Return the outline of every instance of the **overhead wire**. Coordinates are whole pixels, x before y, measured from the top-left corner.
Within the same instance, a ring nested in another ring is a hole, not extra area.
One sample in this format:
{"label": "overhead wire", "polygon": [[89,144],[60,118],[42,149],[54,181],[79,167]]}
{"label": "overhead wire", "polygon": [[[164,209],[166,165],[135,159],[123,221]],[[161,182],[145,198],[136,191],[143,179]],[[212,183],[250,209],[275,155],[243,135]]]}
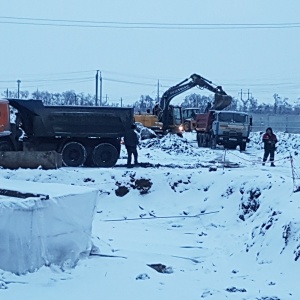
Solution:
{"label": "overhead wire", "polygon": [[74,27],[89,28],[135,29],[158,29],[195,30],[203,29],[207,30],[222,29],[279,29],[300,28],[300,23],[296,22],[270,23],[167,23],[157,22],[159,23],[151,22],[131,22],[109,21],[90,21],[82,20],[38,18],[20,17],[0,16],[0,23],[5,24],[27,25],[42,26]]}
{"label": "overhead wire", "polygon": [[[30,74],[26,80],[23,76],[22,85],[23,88],[30,88],[38,86],[45,86],[43,87],[58,85],[62,85],[66,83],[72,83],[93,82],[95,79],[95,74],[96,70],[79,70],[81,71],[62,72],[43,74],[38,75],[44,79],[34,78],[38,74]],[[156,79],[161,76],[143,76],[118,72],[114,72],[103,69],[102,74],[117,74],[114,78],[101,75],[104,81],[115,83],[121,83],[139,86],[152,87],[159,85],[160,88],[167,89],[175,84],[179,81],[175,79]],[[223,82],[223,86],[227,85],[227,92],[234,93],[244,85],[248,88],[250,87],[253,94],[253,91],[268,93],[276,93],[276,87],[279,89],[283,87],[289,87],[289,94],[300,95],[299,84],[296,82],[271,82],[262,82],[262,80],[258,80],[258,82],[249,83],[249,81],[243,80],[238,83],[236,82]],[[4,80],[0,80],[0,88],[7,89],[12,89],[16,88],[16,80],[6,79]],[[147,79],[148,83],[142,80],[127,80],[117,79],[125,76],[131,78]],[[89,72],[91,76],[81,76],[77,77],[72,75],[80,74],[84,74]],[[172,82],[170,85],[162,84],[162,82]],[[153,80],[152,84],[149,80]],[[62,76],[66,74],[66,77]]]}

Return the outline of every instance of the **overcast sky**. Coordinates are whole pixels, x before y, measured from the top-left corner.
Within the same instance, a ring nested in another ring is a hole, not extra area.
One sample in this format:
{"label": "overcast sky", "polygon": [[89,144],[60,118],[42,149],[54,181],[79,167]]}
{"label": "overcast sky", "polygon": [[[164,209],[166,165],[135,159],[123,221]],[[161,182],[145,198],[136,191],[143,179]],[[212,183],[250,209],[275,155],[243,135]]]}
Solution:
{"label": "overcast sky", "polygon": [[[240,99],[242,90],[244,99],[248,98],[248,93],[260,102],[273,102],[273,94],[278,93],[282,98],[287,97],[292,105],[300,96],[300,72],[299,45],[300,21],[299,17],[300,5],[299,0],[280,1],[276,0],[191,0],[187,1],[171,0],[153,0],[149,1],[131,0],[12,0],[1,2],[0,25],[1,47],[0,66],[0,91],[17,90],[17,80],[21,80],[20,88],[32,92],[36,90],[46,90],[50,92],[62,92],[67,90],[95,94],[95,78],[96,70],[100,70],[103,78],[102,95],[112,102],[120,102],[121,97],[125,105],[138,100],[142,94],[155,98],[159,90],[160,95],[169,87],[196,73],[223,87],[228,94]],[[210,94],[195,88],[173,100],[181,101],[184,96],[191,93]]]}

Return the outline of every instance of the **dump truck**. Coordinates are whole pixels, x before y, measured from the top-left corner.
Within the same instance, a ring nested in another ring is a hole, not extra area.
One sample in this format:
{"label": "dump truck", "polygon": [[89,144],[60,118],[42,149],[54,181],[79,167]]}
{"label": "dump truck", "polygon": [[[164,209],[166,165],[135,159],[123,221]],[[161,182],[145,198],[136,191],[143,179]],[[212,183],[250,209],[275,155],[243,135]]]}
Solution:
{"label": "dump truck", "polygon": [[251,129],[252,123],[252,119],[247,113],[234,111],[214,110],[210,110],[205,113],[197,114],[195,118],[196,120],[196,126],[197,142],[199,147],[208,147],[215,149],[217,145],[223,145],[227,149],[236,149],[237,146],[239,146],[241,152],[246,150],[246,144],[250,141],[249,136]]}
{"label": "dump truck", "polygon": [[[56,153],[61,157],[61,165],[73,167],[84,166],[109,167],[115,166],[120,154],[121,144],[121,138],[134,122],[134,115],[133,108],[104,107],[86,106],[45,106],[41,100],[4,99],[0,101],[0,165],[12,167],[17,167],[22,165],[22,160],[29,162],[25,166],[31,165],[36,166],[38,160],[47,167],[52,160],[57,159]],[[15,122],[10,122],[10,108],[14,108],[17,112]],[[53,154],[53,158],[49,157]]]}

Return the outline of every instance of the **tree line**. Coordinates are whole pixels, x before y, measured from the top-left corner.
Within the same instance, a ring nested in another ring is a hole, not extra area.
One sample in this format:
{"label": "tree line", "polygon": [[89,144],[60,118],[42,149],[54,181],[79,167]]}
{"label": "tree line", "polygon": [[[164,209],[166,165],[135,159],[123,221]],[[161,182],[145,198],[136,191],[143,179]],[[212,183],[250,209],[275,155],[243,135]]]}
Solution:
{"label": "tree line", "polygon": [[[69,90],[61,93],[51,93],[47,91],[36,91],[30,94],[28,91],[19,91],[19,98],[17,92],[11,91],[6,91],[2,93],[2,97],[8,98],[31,99],[41,100],[46,105],[71,105],[92,106],[96,106],[96,100],[95,96],[91,95],[91,94],[77,93],[73,90]],[[107,100],[102,101],[102,106],[118,106],[118,104],[109,104]]]}
{"label": "tree line", "polygon": [[[300,97],[297,102],[293,104],[289,103],[288,98],[282,98],[277,94],[273,94],[274,103],[269,104],[263,103],[259,103],[257,99],[251,97],[245,100],[241,99],[233,98],[231,105],[225,109],[227,110],[242,111],[244,112],[267,114],[300,114]],[[81,105],[94,106],[97,104],[94,96],[90,94],[76,93],[72,90],[71,90],[60,93],[50,93],[47,91],[36,91],[30,94],[28,91],[19,91],[19,99],[37,99],[42,100],[45,105]],[[184,108],[194,107],[195,108],[199,108],[203,111],[203,113],[208,103],[213,103],[214,99],[214,95],[207,96],[194,93],[184,97],[180,105]],[[148,95],[141,95],[139,99],[132,104],[127,106],[133,107],[136,113],[144,113],[148,111],[152,111],[157,100],[152,98]],[[11,98],[18,98],[17,92],[13,91],[6,91],[2,93],[2,97]],[[106,100],[102,101],[102,106],[115,106],[117,107],[121,105],[120,103],[110,103]]]}
{"label": "tree line", "polygon": [[[233,97],[231,104],[224,110],[230,110],[246,112],[250,113],[271,114],[300,114],[300,99],[299,97],[297,103],[293,104],[289,103],[288,98],[282,98],[277,94],[273,94],[274,103],[269,104],[263,103],[259,103],[258,100],[253,97],[246,99],[248,100],[238,99]],[[208,103],[214,103],[214,95],[206,96],[193,93],[184,98],[181,103],[180,106],[184,108],[200,108],[200,110],[204,112],[206,108]],[[144,112],[148,109],[152,110],[156,102],[149,96],[141,96],[141,99],[134,104],[135,110],[140,112]]]}

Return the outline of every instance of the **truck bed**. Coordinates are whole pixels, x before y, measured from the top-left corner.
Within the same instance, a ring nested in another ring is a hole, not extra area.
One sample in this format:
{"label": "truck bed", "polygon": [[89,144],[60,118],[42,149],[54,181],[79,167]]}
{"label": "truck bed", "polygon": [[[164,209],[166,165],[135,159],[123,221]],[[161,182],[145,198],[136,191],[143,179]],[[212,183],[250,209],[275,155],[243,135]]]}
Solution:
{"label": "truck bed", "polygon": [[130,128],[134,120],[133,108],[104,107],[84,106],[44,106],[41,100],[29,100],[9,99],[9,104],[18,110],[22,128],[28,136],[41,137],[100,137],[118,137],[123,136],[125,131]]}

